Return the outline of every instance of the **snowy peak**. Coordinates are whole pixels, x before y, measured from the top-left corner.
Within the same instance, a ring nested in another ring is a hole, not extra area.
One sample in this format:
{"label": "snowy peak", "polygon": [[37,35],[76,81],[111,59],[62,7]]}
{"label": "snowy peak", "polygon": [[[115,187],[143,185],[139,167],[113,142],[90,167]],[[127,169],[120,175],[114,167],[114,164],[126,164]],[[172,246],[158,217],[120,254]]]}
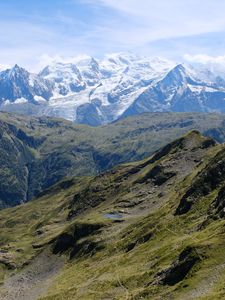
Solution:
{"label": "snowy peak", "polygon": [[20,67],[16,64],[13,68],[5,70],[1,72],[0,73],[0,78],[2,78],[10,80],[15,80],[17,78],[28,78],[29,76],[29,72],[25,70],[26,69]]}
{"label": "snowy peak", "polygon": [[156,76],[160,74],[163,74],[171,69],[175,64],[167,60],[159,58],[153,58],[153,59],[145,57],[138,56],[133,54],[128,54],[120,53],[118,54],[114,54],[105,56],[105,57],[100,63],[101,68],[110,74],[114,75],[117,72],[128,73],[126,72],[132,73],[136,78],[140,73],[140,75],[148,78]]}
{"label": "snowy peak", "polygon": [[103,60],[108,61],[113,64],[118,65],[129,65],[134,62],[138,60],[140,58],[137,55],[129,53],[125,53],[119,52],[121,53],[114,53],[106,55],[105,56]]}
{"label": "snowy peak", "polygon": [[[90,56],[82,55],[65,62],[61,61],[56,61],[45,67],[38,75],[32,74],[17,65],[10,69],[0,72],[0,101],[1,109],[17,111],[17,104],[20,104],[19,112],[42,114],[51,116],[62,117],[75,122],[96,125],[107,123],[127,115],[158,111],[187,111],[206,112],[210,111],[225,112],[225,76],[202,67],[180,64],[158,57],[152,58],[140,56],[130,53],[118,53],[107,55],[101,59],[96,59]],[[23,102],[27,103],[23,110]],[[12,102],[15,106],[10,106]]]}
{"label": "snowy peak", "polygon": [[55,62],[48,66],[43,69],[39,74],[39,75],[48,80],[52,81],[54,86],[54,96],[55,98],[68,95],[69,94],[74,92],[78,92],[84,89],[85,87],[85,83],[84,83],[80,72],[76,65],[71,63],[67,63]]}
{"label": "snowy peak", "polygon": [[99,81],[102,77],[99,64],[97,60],[91,57],[87,57],[87,58],[81,60],[77,62],[77,66],[80,71],[81,74],[84,81],[89,86],[93,86],[99,82]]}
{"label": "snowy peak", "polygon": [[38,75],[29,73],[26,69],[22,68],[17,65],[16,64],[13,68],[0,72],[0,102],[7,101],[12,102],[16,101],[20,103],[30,101],[35,102],[37,98],[39,102],[40,99],[45,100],[49,99],[52,95],[51,88],[52,90],[52,84],[48,81]]}
{"label": "snowy peak", "polygon": [[38,74],[46,79],[53,81],[55,86],[54,98],[71,95],[73,93],[77,93],[83,90],[88,86],[93,86],[98,83],[101,77],[102,77],[100,73],[98,62],[94,58],[90,57],[81,57],[83,58],[77,59],[76,63],[69,63],[55,62],[43,69],[43,70]]}
{"label": "snowy peak", "polygon": [[63,80],[66,76],[66,78],[70,78],[75,77],[72,75],[76,75],[81,81],[81,75],[78,69],[75,64],[70,63],[66,63],[56,62],[57,63],[53,63],[44,68],[39,74],[40,76],[52,78],[56,79],[58,81]]}
{"label": "snowy peak", "polygon": [[16,73],[25,72],[23,71],[27,72],[25,69],[16,64],[15,65],[10,71],[12,73]]}
{"label": "snowy peak", "polygon": [[173,98],[178,91],[180,93],[188,87],[188,84],[192,83],[193,81],[190,74],[186,68],[182,64],[178,64],[180,65],[177,65],[173,68],[165,75],[163,79],[158,82],[155,86],[157,90],[161,95],[161,100],[164,99],[164,101],[168,103],[168,102],[172,101]]}
{"label": "snowy peak", "polygon": [[57,82],[70,81],[68,82],[77,81],[81,82],[82,81],[82,77],[80,72],[76,65],[71,63],[66,63],[56,62],[44,68],[39,74],[41,76],[47,79],[52,79],[56,81]]}
{"label": "snowy peak", "polygon": [[167,85],[179,86],[183,84],[187,84],[188,81],[190,81],[190,75],[186,69],[182,64],[180,64],[176,66],[170,71],[169,72],[163,80],[163,82],[166,86]]}

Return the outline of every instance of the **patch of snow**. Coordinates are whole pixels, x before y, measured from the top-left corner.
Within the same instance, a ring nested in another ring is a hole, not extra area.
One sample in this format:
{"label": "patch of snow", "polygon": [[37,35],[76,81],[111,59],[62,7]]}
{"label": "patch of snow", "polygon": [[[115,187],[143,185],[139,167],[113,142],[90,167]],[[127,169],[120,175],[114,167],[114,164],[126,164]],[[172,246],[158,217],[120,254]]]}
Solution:
{"label": "patch of snow", "polygon": [[45,100],[43,97],[35,95],[34,98],[35,101],[40,102],[46,102],[46,98]]}
{"label": "patch of snow", "polygon": [[19,98],[14,101],[15,104],[21,104],[29,102],[28,101],[28,100],[22,97],[23,98]]}

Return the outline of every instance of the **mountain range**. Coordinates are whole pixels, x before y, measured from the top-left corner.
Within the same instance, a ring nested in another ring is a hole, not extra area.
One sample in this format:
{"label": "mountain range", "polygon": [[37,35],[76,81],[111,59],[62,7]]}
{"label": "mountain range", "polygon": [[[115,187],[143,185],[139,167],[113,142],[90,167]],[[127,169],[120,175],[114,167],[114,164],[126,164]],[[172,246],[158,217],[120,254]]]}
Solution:
{"label": "mountain range", "polygon": [[107,55],[102,59],[97,59],[87,56],[77,57],[72,63],[56,61],[47,66],[37,74],[30,73],[17,65],[10,69],[0,72],[0,109],[5,111],[21,113],[29,115],[61,117],[76,123],[85,124],[94,126],[106,124],[124,117],[147,112],[225,112],[225,75],[202,67],[175,63],[166,59],[142,57],[128,53]]}
{"label": "mountain range", "polygon": [[0,73],[0,220],[0,300],[79,300],[114,299],[138,300],[143,299],[194,300],[225,299],[224,281],[225,277],[225,229],[225,75],[198,65],[179,64],[159,58],[140,57],[132,54],[112,54],[100,59],[85,56],[74,58],[72,63],[53,62],[35,75],[17,65]]}

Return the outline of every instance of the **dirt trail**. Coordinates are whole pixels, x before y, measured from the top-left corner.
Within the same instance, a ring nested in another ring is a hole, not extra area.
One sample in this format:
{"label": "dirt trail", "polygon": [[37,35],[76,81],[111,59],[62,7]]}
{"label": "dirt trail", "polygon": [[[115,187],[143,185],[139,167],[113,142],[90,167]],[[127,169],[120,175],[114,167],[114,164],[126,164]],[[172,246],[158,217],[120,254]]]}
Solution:
{"label": "dirt trail", "polygon": [[61,257],[57,256],[51,254],[49,250],[46,250],[39,255],[24,269],[20,272],[14,275],[7,279],[1,288],[0,293],[0,300],[36,300],[46,292],[50,284],[57,275],[63,266],[65,261],[65,257]]}

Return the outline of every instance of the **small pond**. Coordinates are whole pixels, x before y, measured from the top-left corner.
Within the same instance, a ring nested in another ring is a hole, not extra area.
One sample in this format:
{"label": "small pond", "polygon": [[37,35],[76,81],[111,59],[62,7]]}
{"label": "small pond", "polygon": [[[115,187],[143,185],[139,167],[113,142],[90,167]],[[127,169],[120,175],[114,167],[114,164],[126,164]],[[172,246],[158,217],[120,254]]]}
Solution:
{"label": "small pond", "polygon": [[108,214],[104,214],[104,216],[105,218],[114,220],[118,219],[122,219],[123,217],[123,215],[118,213],[106,213]]}

